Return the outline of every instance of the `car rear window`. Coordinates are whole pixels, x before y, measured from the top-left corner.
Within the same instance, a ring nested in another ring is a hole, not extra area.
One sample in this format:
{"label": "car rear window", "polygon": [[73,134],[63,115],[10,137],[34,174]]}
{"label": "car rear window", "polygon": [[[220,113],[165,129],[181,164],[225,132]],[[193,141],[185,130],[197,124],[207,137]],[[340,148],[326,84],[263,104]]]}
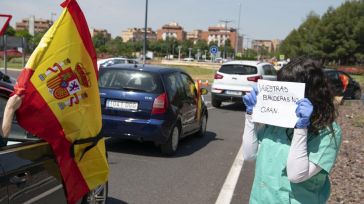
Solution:
{"label": "car rear window", "polygon": [[99,87],[102,88],[119,89],[129,91],[143,92],[154,93],[159,93],[163,92],[162,86],[161,84],[159,75],[152,73],[145,72],[137,70],[135,71],[131,70],[113,69],[104,69],[100,71],[99,82]]}
{"label": "car rear window", "polygon": [[257,68],[253,66],[243,65],[236,65],[231,64],[227,65],[222,65],[219,71],[219,72],[227,74],[231,74],[246,75],[257,74]]}

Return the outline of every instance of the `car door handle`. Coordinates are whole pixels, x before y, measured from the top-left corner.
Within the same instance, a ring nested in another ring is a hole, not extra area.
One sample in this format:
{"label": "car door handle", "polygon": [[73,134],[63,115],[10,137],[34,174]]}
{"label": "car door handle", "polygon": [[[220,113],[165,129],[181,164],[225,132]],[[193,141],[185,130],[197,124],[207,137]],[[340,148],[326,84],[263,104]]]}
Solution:
{"label": "car door handle", "polygon": [[27,182],[29,178],[29,174],[28,172],[24,172],[10,178],[10,183],[15,184],[19,184]]}

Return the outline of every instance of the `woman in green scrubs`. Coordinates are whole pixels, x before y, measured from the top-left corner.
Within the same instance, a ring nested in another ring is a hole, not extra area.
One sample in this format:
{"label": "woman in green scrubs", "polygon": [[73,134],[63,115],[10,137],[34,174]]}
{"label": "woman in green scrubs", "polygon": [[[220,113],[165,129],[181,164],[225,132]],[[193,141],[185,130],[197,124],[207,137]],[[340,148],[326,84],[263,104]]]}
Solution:
{"label": "woman in green scrubs", "polygon": [[277,81],[300,82],[306,84],[305,93],[305,98],[297,102],[298,106],[296,110],[296,114],[298,118],[295,128],[291,129],[269,125],[259,125],[252,122],[252,110],[256,103],[256,96],[258,92],[256,88],[242,98],[247,108],[246,107],[245,127],[243,137],[243,152],[245,160],[256,160],[255,176],[250,198],[250,203],[266,204],[271,203],[283,204],[288,203],[298,203],[317,204],[326,203],[329,197],[330,189],[329,173],[334,165],[341,142],[341,130],[339,126],[335,121],[336,115],[336,111],[334,103],[334,97],[321,69],[318,62],[302,57],[292,61],[279,71],[277,75]]}

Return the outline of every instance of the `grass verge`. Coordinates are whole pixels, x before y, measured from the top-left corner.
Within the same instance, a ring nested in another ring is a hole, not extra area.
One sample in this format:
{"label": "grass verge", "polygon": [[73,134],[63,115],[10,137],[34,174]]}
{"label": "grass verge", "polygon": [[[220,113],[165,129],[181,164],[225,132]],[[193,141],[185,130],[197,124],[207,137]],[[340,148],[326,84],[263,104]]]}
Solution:
{"label": "grass verge", "polygon": [[[173,65],[173,67],[178,68],[179,68],[185,71],[195,80],[199,79],[204,80],[208,80],[210,84],[213,80],[214,79],[214,75],[216,71],[211,69],[203,68],[205,67],[193,66],[187,66]],[[164,65],[163,65],[161,66],[166,66]]]}
{"label": "grass verge", "polygon": [[[22,61],[20,61],[16,60],[16,61],[11,60],[7,62],[7,67],[10,68],[22,69],[23,67]],[[0,59],[0,67],[4,67],[4,60]]]}
{"label": "grass verge", "polygon": [[364,89],[364,75],[350,75],[353,79],[359,83],[363,91]]}

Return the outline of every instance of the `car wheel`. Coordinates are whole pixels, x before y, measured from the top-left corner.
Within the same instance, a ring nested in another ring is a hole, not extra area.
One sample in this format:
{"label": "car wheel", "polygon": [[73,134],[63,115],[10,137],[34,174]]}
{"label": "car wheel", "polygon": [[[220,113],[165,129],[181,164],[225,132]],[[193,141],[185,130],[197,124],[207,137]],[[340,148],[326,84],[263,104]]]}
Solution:
{"label": "car wheel", "polygon": [[202,137],[206,134],[207,120],[207,115],[205,114],[203,114],[201,118],[200,127],[199,132],[198,130],[197,135],[198,137]]}
{"label": "car wheel", "polygon": [[217,100],[213,98],[212,97],[212,102],[211,103],[213,107],[219,108],[221,105],[221,101]]}
{"label": "car wheel", "polygon": [[168,139],[166,143],[161,145],[161,152],[166,155],[171,156],[175,154],[177,150],[180,136],[180,131],[178,127],[179,126],[174,126],[171,133],[169,138]]}
{"label": "car wheel", "polygon": [[361,90],[357,89],[358,90],[355,90],[353,95],[352,98],[355,99],[361,99]]}
{"label": "car wheel", "polygon": [[107,182],[104,184],[100,185],[93,190],[91,190],[88,194],[84,196],[81,203],[84,204],[105,204],[107,199],[108,193],[108,182]]}

